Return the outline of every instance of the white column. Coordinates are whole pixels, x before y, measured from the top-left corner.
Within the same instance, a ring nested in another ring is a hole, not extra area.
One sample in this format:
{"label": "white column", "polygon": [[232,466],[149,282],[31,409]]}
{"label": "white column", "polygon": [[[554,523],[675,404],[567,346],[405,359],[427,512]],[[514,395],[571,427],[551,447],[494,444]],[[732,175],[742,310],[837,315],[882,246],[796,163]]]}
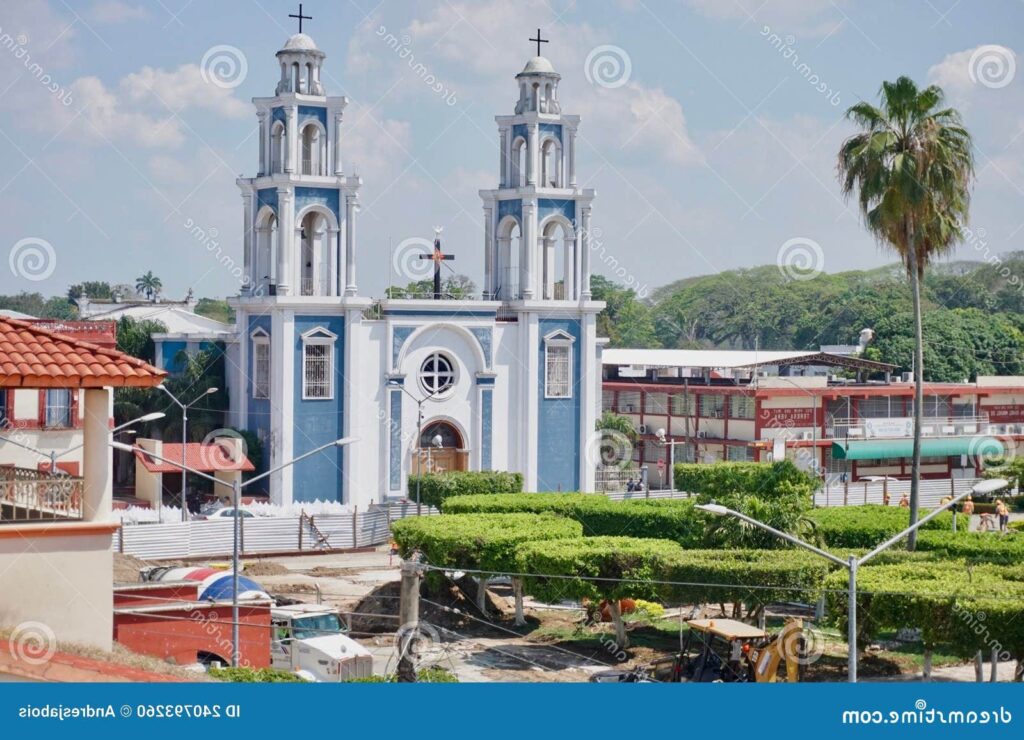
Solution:
{"label": "white column", "polygon": [[538,249],[536,233],[536,202],[524,200],[522,204],[522,252],[520,259],[522,297],[528,300],[535,298],[535,293],[537,266],[537,253]]}
{"label": "white column", "polygon": [[555,241],[553,237],[543,236],[539,238],[542,246],[542,253],[541,266],[543,281],[543,289],[541,297],[549,300],[555,298]]}
{"label": "white column", "polygon": [[340,233],[340,229],[330,228],[328,231],[327,241],[325,247],[328,253],[326,259],[327,266],[326,286],[325,295],[331,296],[335,296],[339,295],[338,287],[340,270],[339,237]]}
{"label": "white column", "polygon": [[345,196],[346,214],[345,232],[346,236],[346,252],[345,261],[346,275],[345,296],[355,296],[357,292],[355,255],[355,215],[358,211],[358,194],[350,193]]}
{"label": "white column", "polygon": [[334,114],[333,152],[334,166],[334,174],[340,177],[343,173],[342,150],[341,141],[342,113],[339,111]]}
{"label": "white column", "polygon": [[535,186],[537,183],[538,156],[539,136],[538,124],[528,124],[528,136],[527,169],[527,185],[531,185]]}
{"label": "white column", "polygon": [[269,137],[267,121],[268,121],[268,110],[261,110],[257,112],[259,124],[259,175],[265,175],[268,173],[269,159]]}
{"label": "white column", "polygon": [[284,171],[287,173],[296,173],[296,159],[298,150],[297,113],[297,106],[285,106],[286,118],[286,125],[287,145],[285,155]]}
{"label": "white column", "polygon": [[292,284],[292,264],[294,252],[295,236],[294,213],[294,195],[289,188],[278,188],[278,216],[279,220],[278,235],[279,246],[277,256],[277,295],[288,295]]}
{"label": "white column", "polygon": [[84,415],[83,424],[83,436],[84,440],[83,461],[84,492],[83,497],[83,521],[101,522],[110,520],[112,504],[112,449],[109,445],[110,435],[109,421],[111,409],[109,388],[90,388],[82,390]]}
{"label": "white column", "polygon": [[484,297],[493,297],[494,285],[494,267],[493,230],[493,207],[489,205],[484,207],[484,257],[485,261],[484,268],[485,272],[484,281],[484,290],[488,295]]}
{"label": "white column", "polygon": [[572,238],[565,236],[563,240],[564,261],[563,270],[563,282],[564,300],[575,300],[575,276],[576,256],[578,240],[574,234]]}
{"label": "white column", "polygon": [[500,129],[500,187],[507,187],[509,183],[509,162],[510,158],[509,143],[509,131],[505,128]]}
{"label": "white column", "polygon": [[582,208],[582,236],[581,255],[580,259],[581,263],[580,296],[581,300],[591,300],[590,277],[590,252],[591,208],[589,205]]}
{"label": "white column", "polygon": [[570,187],[574,187],[577,185],[576,162],[576,128],[568,128],[568,134],[567,157],[569,174],[568,181]]}
{"label": "white column", "polygon": [[245,294],[251,293],[256,277],[255,272],[253,228],[253,200],[254,194],[250,189],[242,193],[243,203],[243,263],[244,269],[242,291]]}

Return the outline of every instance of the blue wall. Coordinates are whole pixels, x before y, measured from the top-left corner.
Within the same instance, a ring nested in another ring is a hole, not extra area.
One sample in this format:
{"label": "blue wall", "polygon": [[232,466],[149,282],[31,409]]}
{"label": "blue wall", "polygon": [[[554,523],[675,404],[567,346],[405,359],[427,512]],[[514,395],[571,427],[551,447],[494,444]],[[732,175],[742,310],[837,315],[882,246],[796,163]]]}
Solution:
{"label": "blue wall", "polygon": [[251,333],[257,329],[263,329],[270,337],[270,344],[271,357],[280,351],[271,332],[271,318],[265,315],[251,317],[243,340],[248,342],[246,377],[246,386],[238,392],[243,393],[247,404],[247,428],[256,434],[264,441],[261,469],[265,470],[269,467],[270,455],[269,443],[270,437],[270,415],[271,405],[269,399],[254,399],[252,395],[254,372],[254,357]]}
{"label": "blue wall", "polygon": [[[292,418],[284,422],[293,426],[293,456],[297,456],[343,436],[343,412],[345,327],[343,316],[295,316],[295,341],[293,351],[294,373],[294,410]],[[343,501],[342,486],[343,449],[331,448],[300,462],[293,467],[293,500],[298,502],[321,500]],[[307,400],[302,399],[302,334],[319,327],[337,335],[334,350],[334,395],[333,399]]]}
{"label": "blue wall", "polygon": [[162,358],[161,364],[163,369],[173,374],[181,372],[185,366],[184,358],[179,358],[179,353],[187,350],[187,342],[183,341],[166,340],[161,342]]}
{"label": "blue wall", "polygon": [[[580,321],[575,319],[540,319],[539,323],[538,370],[538,446],[537,450],[538,472],[537,491],[575,491],[579,489],[580,442],[580,355],[582,342]],[[572,360],[573,393],[571,398],[561,399],[548,399],[544,397],[545,366],[544,361],[544,337],[556,330],[561,330],[574,337]]]}

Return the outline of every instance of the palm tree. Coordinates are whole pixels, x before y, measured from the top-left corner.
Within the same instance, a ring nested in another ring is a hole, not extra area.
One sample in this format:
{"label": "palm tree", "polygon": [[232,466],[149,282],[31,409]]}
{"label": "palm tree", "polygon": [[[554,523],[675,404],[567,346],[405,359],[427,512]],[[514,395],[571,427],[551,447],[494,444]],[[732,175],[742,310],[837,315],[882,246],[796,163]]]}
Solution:
{"label": "palm tree", "polygon": [[162,281],[154,275],[152,271],[148,271],[144,274],[136,279],[135,288],[136,292],[146,295],[148,299],[152,300],[155,295],[159,293],[162,288]]}
{"label": "palm tree", "polygon": [[[862,130],[842,143],[837,164],[843,193],[847,198],[855,193],[867,229],[881,245],[898,253],[906,269],[911,288],[915,330],[914,371],[914,429],[910,507],[910,522],[918,519],[923,395],[923,338],[920,288],[925,269],[933,259],[951,250],[963,237],[962,227],[967,218],[974,167],[971,138],[955,108],[943,107],[944,95],[940,88],[932,85],[922,90],[907,76],[881,84],[879,108],[863,101],[849,108],[846,115]],[[916,547],[916,531],[908,539],[908,550]]]}

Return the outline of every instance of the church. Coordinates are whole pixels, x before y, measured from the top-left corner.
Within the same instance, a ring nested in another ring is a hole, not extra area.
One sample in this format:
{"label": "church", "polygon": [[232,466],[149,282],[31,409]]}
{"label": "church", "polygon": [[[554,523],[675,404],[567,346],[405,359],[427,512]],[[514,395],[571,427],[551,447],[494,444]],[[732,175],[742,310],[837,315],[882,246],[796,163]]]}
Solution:
{"label": "church", "polygon": [[[577,185],[576,134],[580,117],[562,113],[558,90],[560,75],[539,51],[515,77],[515,103],[511,114],[497,116],[497,186],[481,191],[485,272],[479,297],[453,299],[436,292],[433,298],[375,299],[359,291],[358,259],[373,258],[360,245],[357,226],[362,179],[345,170],[345,97],[328,95],[320,78],[326,55],[300,30],[276,54],[281,72],[272,97],[254,98],[259,127],[258,173],[240,180],[244,231],[244,274],[242,294],[231,300],[237,316],[235,341],[227,343],[232,425],[255,432],[264,444],[264,468],[273,468],[340,437],[355,437],[358,441],[314,455],[272,476],[269,491],[273,502],[336,501],[361,507],[407,497],[407,475],[418,470],[504,470],[522,473],[527,491],[593,491],[595,471],[586,449],[599,415],[602,341],[596,334],[596,318],[604,304],[591,298],[589,232],[594,191]],[[445,255],[435,241],[435,277]]]}

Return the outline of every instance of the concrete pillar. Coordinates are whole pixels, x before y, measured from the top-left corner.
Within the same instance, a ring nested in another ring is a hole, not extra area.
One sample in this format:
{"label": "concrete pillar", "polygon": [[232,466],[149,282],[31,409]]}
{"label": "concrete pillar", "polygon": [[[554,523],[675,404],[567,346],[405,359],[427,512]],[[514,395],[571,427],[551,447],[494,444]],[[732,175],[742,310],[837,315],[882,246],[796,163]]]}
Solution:
{"label": "concrete pillar", "polygon": [[340,264],[341,260],[339,236],[340,236],[340,229],[332,228],[328,228],[326,247],[328,253],[326,261],[327,265],[327,275],[324,286],[326,295],[332,296],[336,296],[340,295],[339,286]]}
{"label": "concrete pillar", "polygon": [[504,188],[509,185],[509,162],[510,158],[509,143],[509,131],[503,127],[500,132],[500,161],[499,165],[500,171],[500,187]]}
{"label": "concrete pillar", "polygon": [[111,409],[111,398],[109,388],[90,388],[83,391],[84,403],[83,435],[84,439],[83,462],[84,493],[83,498],[83,520],[93,522],[109,521],[111,517],[112,497],[112,449],[109,445],[110,437],[109,421]]}
{"label": "concrete pillar", "polygon": [[286,129],[287,143],[285,155],[284,171],[287,173],[295,173],[296,169],[296,161],[298,149],[297,112],[297,106],[285,106],[286,120]]}
{"label": "concrete pillar", "polygon": [[485,298],[489,298],[493,295],[494,287],[494,270],[493,227],[493,207],[487,204],[484,208],[484,284]]}
{"label": "concrete pillar", "polygon": [[259,124],[259,174],[262,176],[268,174],[269,158],[269,141],[270,139],[268,131],[268,111],[260,109],[257,113]]}
{"label": "concrete pillar", "polygon": [[278,217],[279,221],[278,232],[277,275],[277,295],[288,295],[291,289],[292,277],[292,256],[294,252],[295,233],[294,216],[294,195],[290,188],[278,188]]}
{"label": "concrete pillar", "polygon": [[539,131],[538,124],[528,124],[528,140],[527,163],[527,185],[536,186],[537,182],[537,174],[539,158],[538,145],[539,147]]}
{"label": "concrete pillar", "polygon": [[590,206],[584,206],[582,209],[582,241],[580,293],[581,300],[591,300],[591,295],[590,280],[591,270],[590,266],[591,210]]}
{"label": "concrete pillar", "polygon": [[520,263],[523,277],[521,281],[523,298],[528,300],[535,298],[535,287],[537,283],[537,267],[538,257],[537,253],[538,249],[536,231],[537,223],[536,202],[524,200],[522,204],[522,253]]}
{"label": "concrete pillar", "polygon": [[243,203],[243,263],[244,267],[242,291],[245,295],[250,293],[257,277],[254,262],[253,223],[253,200],[254,194],[250,189],[242,193]]}
{"label": "concrete pillar", "polygon": [[334,149],[334,174],[340,177],[343,173],[342,150],[341,140],[342,113],[339,111],[334,114],[333,151]]}
{"label": "concrete pillar", "polygon": [[355,296],[357,292],[355,255],[355,215],[358,211],[358,196],[355,192],[346,195],[345,201],[346,209],[346,256],[345,260],[346,266],[346,277],[345,296]]}
{"label": "concrete pillar", "polygon": [[575,155],[576,149],[576,128],[568,128],[568,142],[566,154],[567,158],[569,175],[568,180],[569,187],[574,187],[577,185],[576,164],[576,159]]}
{"label": "concrete pillar", "polygon": [[564,261],[563,270],[563,300],[575,300],[575,269],[577,246],[578,241],[574,235],[571,237],[564,235],[563,240]]}

